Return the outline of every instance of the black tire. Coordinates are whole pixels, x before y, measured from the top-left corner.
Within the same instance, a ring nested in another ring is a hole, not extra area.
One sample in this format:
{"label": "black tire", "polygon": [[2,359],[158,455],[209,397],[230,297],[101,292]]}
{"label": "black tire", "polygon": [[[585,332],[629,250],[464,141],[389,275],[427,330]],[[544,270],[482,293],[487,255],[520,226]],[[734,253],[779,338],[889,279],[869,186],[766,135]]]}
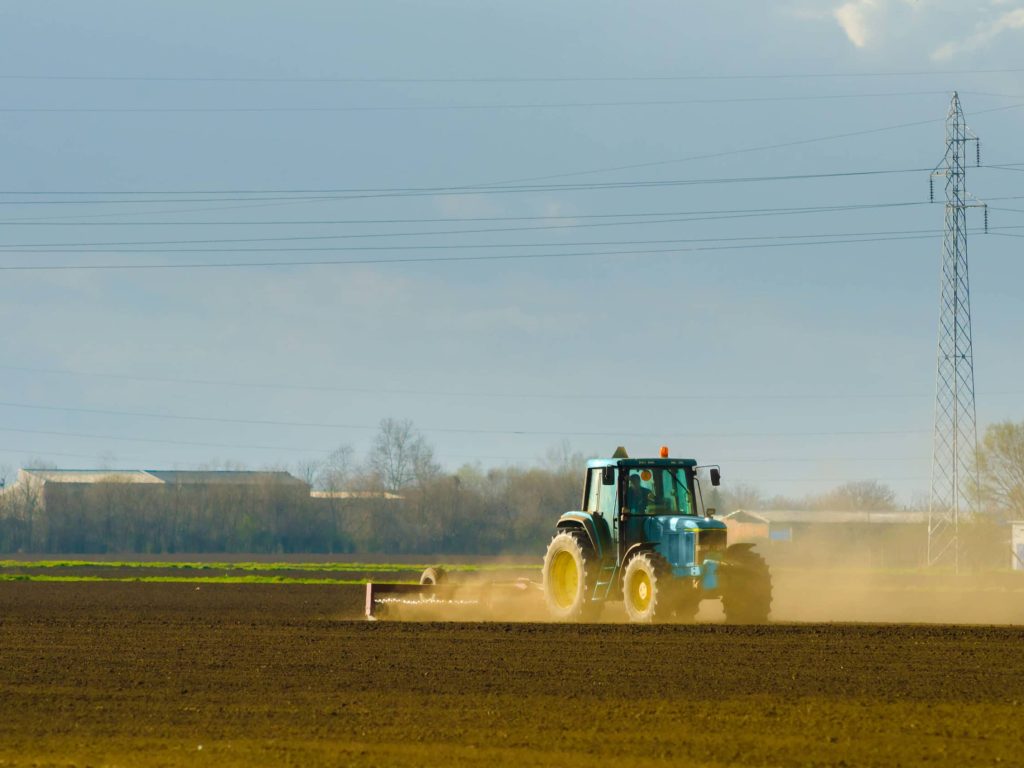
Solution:
{"label": "black tire", "polygon": [[674,584],[671,609],[671,618],[673,622],[689,624],[695,623],[700,603],[700,596],[697,589],[687,584]]}
{"label": "black tire", "polygon": [[772,584],[770,571],[766,562],[762,556],[753,551],[750,544],[735,544],[727,548],[720,566],[719,575],[723,606],[727,623],[758,624],[767,622],[770,614],[772,598]]}
{"label": "black tire", "polygon": [[420,585],[438,585],[444,583],[447,579],[447,572],[442,566],[432,566],[426,568],[421,574],[419,581]]}
{"label": "black tire", "polygon": [[658,553],[651,551],[643,551],[631,558],[625,568],[623,575],[623,595],[625,607],[629,620],[634,623],[654,623],[662,621],[670,617],[675,607],[676,588],[669,563]]}
{"label": "black tire", "polygon": [[560,531],[552,539],[545,554],[542,574],[544,598],[550,615],[554,620],[563,622],[594,621],[601,610],[601,604],[592,601],[600,564],[589,541],[581,531]]}

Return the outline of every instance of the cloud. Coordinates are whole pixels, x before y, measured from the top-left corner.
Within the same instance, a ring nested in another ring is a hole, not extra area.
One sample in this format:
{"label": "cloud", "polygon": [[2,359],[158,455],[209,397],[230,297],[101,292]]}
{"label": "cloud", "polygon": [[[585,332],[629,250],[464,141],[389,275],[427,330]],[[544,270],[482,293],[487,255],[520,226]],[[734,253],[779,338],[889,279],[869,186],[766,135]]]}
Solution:
{"label": "cloud", "polygon": [[852,0],[834,9],[833,15],[851,42],[858,48],[864,47],[870,39],[872,24],[884,9],[882,0]]}
{"label": "cloud", "polygon": [[997,37],[1003,33],[1012,30],[1024,29],[1024,8],[1018,8],[1006,12],[993,21],[986,22],[979,24],[973,34],[961,40],[956,40],[945,43],[933,52],[931,56],[932,60],[941,61],[948,60],[959,54],[970,52],[984,47]]}

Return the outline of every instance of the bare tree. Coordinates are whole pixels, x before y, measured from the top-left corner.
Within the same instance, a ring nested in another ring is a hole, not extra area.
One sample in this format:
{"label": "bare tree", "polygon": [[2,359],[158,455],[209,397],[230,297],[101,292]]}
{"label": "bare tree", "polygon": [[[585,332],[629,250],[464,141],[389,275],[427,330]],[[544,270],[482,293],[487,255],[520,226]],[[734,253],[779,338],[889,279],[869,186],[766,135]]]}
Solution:
{"label": "bare tree", "polygon": [[1024,422],[1016,423],[1010,421],[987,426],[977,453],[980,476],[982,508],[1002,519],[1024,519]]}
{"label": "bare tree", "polygon": [[753,510],[764,509],[766,500],[761,492],[755,486],[742,482],[729,485],[727,490],[715,489],[708,482],[705,487],[712,488],[712,496],[719,496],[725,508],[718,510],[723,513],[738,509]]}
{"label": "bare tree", "polygon": [[20,521],[23,533],[18,547],[24,551],[33,551],[39,539],[38,515],[42,511],[43,501],[42,487],[40,483],[23,474],[10,490],[9,500],[12,514],[14,518]]}
{"label": "bare tree", "polygon": [[437,475],[441,469],[434,459],[433,450],[427,443],[424,437],[415,429],[410,419],[400,420],[386,418],[381,421],[380,429],[373,442],[368,461],[369,467],[388,491],[397,491],[415,482],[423,482]]}
{"label": "bare tree", "polygon": [[585,470],[587,459],[582,453],[574,449],[569,440],[565,439],[547,449],[545,456],[544,465],[550,470],[560,474],[565,474],[582,477]]}
{"label": "bare tree", "polygon": [[308,460],[300,460],[296,465],[296,475],[311,487],[316,485],[324,468],[325,462],[313,459]]}
{"label": "bare tree", "polygon": [[895,493],[889,486],[874,480],[865,480],[845,483],[816,500],[815,506],[820,509],[845,510],[859,510],[876,511],[891,510],[895,508]]}
{"label": "bare tree", "polygon": [[356,475],[355,462],[355,453],[352,447],[348,445],[342,445],[333,451],[322,463],[314,485],[320,490],[335,491],[343,490],[352,483]]}

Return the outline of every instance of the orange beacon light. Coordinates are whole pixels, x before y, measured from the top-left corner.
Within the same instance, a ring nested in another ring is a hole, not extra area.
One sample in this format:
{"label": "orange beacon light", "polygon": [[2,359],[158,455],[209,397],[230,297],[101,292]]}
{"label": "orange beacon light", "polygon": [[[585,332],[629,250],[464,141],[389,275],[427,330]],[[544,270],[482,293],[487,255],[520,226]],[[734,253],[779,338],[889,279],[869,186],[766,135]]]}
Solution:
{"label": "orange beacon light", "polygon": [[660,458],[668,458],[669,454],[669,450],[668,446],[661,446],[660,451]]}

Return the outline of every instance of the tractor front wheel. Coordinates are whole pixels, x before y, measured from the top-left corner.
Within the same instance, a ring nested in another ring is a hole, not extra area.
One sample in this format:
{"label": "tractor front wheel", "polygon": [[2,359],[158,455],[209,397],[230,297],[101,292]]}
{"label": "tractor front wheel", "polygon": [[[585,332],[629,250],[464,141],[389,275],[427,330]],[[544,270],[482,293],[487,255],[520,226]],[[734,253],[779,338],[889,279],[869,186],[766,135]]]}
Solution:
{"label": "tractor front wheel", "polygon": [[623,574],[623,591],[625,607],[630,621],[636,623],[654,623],[663,620],[669,616],[673,608],[673,583],[670,565],[662,556],[652,551],[638,553],[629,561]]}
{"label": "tractor front wheel", "polygon": [[724,610],[727,622],[748,624],[767,623],[773,597],[770,569],[762,556],[752,550],[750,544],[738,544],[727,547],[720,568],[720,585]]}

